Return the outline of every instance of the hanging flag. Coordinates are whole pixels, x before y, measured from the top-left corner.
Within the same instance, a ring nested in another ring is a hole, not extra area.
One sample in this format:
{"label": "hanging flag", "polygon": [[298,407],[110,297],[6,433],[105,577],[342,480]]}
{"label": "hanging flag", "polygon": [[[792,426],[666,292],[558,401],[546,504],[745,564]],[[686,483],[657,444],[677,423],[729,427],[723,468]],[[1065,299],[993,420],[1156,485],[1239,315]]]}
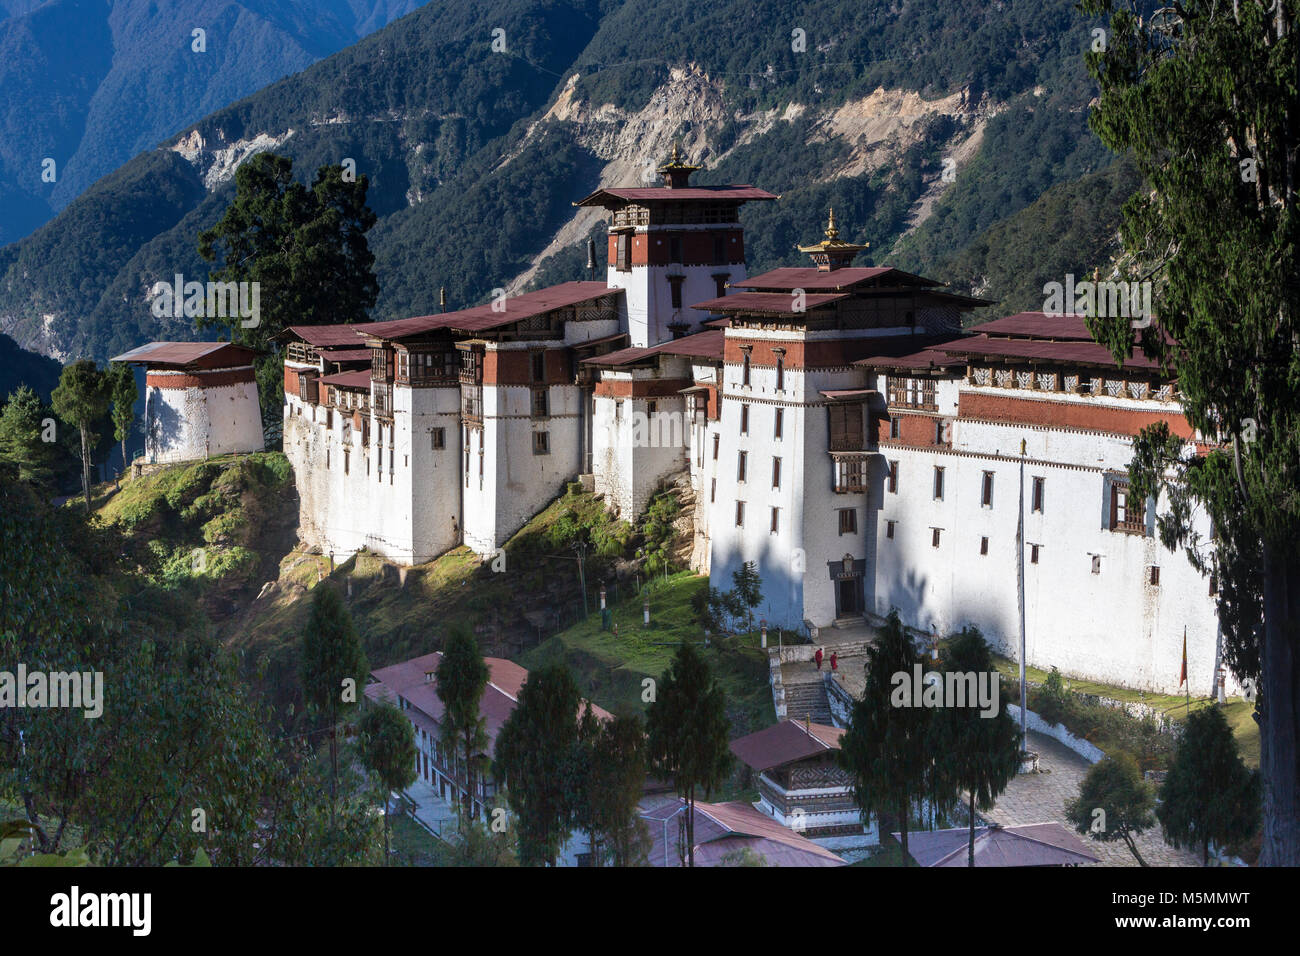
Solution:
{"label": "hanging flag", "polygon": [[1184,635],[1182,655],[1182,661],[1179,686],[1180,688],[1187,680],[1187,642],[1186,625],[1184,631]]}

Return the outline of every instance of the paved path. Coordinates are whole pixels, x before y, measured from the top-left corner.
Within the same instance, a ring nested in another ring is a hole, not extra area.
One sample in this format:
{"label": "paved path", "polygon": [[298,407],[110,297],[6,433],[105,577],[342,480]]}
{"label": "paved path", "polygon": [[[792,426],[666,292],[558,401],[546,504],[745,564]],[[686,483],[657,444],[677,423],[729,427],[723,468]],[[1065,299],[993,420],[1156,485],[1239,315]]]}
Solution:
{"label": "paved path", "polygon": [[[1029,747],[1040,754],[1040,769],[1051,772],[1018,775],[998,799],[994,809],[982,815],[991,822],[1006,825],[1059,822],[1067,826],[1064,807],[1066,802],[1077,797],[1080,783],[1091,765],[1083,758],[1054,739],[1031,731],[1029,735]],[[1157,824],[1136,839],[1139,851],[1150,866],[1200,866],[1197,855],[1179,850],[1165,843]],[[1086,838],[1084,842],[1093,853],[1100,858],[1102,866],[1139,866],[1123,840],[1108,843]]]}

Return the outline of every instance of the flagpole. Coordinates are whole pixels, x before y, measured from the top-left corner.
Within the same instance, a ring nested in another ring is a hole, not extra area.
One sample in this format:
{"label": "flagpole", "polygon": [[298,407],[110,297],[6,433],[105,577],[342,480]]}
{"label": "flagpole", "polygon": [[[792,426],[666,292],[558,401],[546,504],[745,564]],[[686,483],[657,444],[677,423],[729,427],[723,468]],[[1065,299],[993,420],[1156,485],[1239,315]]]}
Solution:
{"label": "flagpole", "polygon": [[1021,744],[1022,758],[1028,752],[1027,737],[1026,635],[1025,609],[1024,554],[1024,522],[1023,518],[1024,498],[1024,462],[1027,442],[1022,438],[1021,447],[1021,459],[1019,469],[1019,499],[1017,533],[1017,580],[1020,648],[1019,660]]}

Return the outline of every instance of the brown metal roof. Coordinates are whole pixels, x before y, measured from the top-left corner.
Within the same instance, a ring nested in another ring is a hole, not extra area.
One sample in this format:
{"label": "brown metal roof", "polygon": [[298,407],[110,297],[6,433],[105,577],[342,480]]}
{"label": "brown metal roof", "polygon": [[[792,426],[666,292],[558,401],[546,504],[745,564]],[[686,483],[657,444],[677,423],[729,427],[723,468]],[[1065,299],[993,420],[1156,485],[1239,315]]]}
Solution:
{"label": "brown metal roof", "polygon": [[[993,338],[980,335],[963,338],[946,344],[934,346],[936,349],[950,355],[976,355],[1043,362],[1118,368],[1119,364],[1108,348],[1090,341],[1051,341],[1035,339],[1005,338]],[[1133,355],[1125,361],[1124,367],[1146,370],[1158,370],[1158,363],[1146,357],[1140,348],[1135,347]]]}
{"label": "brown metal roof", "polygon": [[715,201],[719,200],[754,201],[776,200],[779,196],[746,184],[701,186],[677,188],[662,187],[610,188],[600,189],[572,205],[579,206],[595,206],[616,207],[631,203],[641,203],[663,201]]}
{"label": "brown metal roof", "polygon": [[488,304],[450,312],[368,324],[365,328],[366,336],[380,339],[398,340],[440,329],[462,332],[480,332],[502,327],[554,310],[603,297],[623,294],[621,289],[610,287],[605,282],[573,281],[526,293],[504,300],[504,310],[496,310]]}
{"label": "brown metal roof", "polygon": [[[692,304],[692,308],[702,311],[731,312],[751,312],[794,315],[800,313],[794,307],[794,299],[791,293],[784,292],[737,292],[723,297]],[[805,312],[850,297],[846,294],[805,294],[804,299]]]}
{"label": "brown metal roof", "polygon": [[[1076,835],[1057,822],[1004,827],[978,827],[975,831],[975,867],[1022,867],[1059,866],[1095,863],[1099,860]],[[931,831],[913,831],[909,833],[908,846],[909,854],[923,867],[967,867],[969,862],[969,832],[967,828]]]}
{"label": "brown metal roof", "polygon": [[757,290],[789,290],[800,288],[810,291],[841,291],[888,276],[891,281],[897,281],[912,285],[932,287],[943,284],[888,267],[848,267],[824,272],[814,267],[784,267],[771,270],[757,276],[731,283],[735,287]]}
{"label": "brown metal roof", "polygon": [[[846,862],[830,851],[777,822],[747,802],[705,803],[697,800],[695,804],[695,862],[697,866],[723,866],[723,857],[746,848],[751,849],[771,866],[843,866]],[[681,865],[677,852],[678,825],[676,817],[685,811],[683,803],[679,797],[666,797],[642,803],[640,816],[648,825],[651,845],[646,858],[651,866],[668,867]]]}
{"label": "brown metal roof", "polygon": [[827,725],[813,724],[787,719],[772,726],[732,741],[729,748],[745,764],[756,770],[762,771],[838,749],[844,730]]}
{"label": "brown metal roof", "polygon": [[370,361],[372,357],[372,350],[363,346],[359,348],[319,348],[318,351],[321,357],[330,362],[339,362]]}
{"label": "brown metal roof", "polygon": [[1055,314],[1040,312],[1024,312],[975,325],[970,331],[985,335],[1042,339],[1094,341],[1087,328],[1084,316],[1076,314]]}
{"label": "brown metal roof", "polygon": [[110,359],[110,361],[154,367],[187,368],[215,368],[249,364],[257,354],[256,350],[246,346],[224,342],[151,342]]}
{"label": "brown metal roof", "polygon": [[[443,657],[440,651],[371,671],[377,682],[366,686],[365,693],[368,698],[396,703],[395,696],[400,696],[409,702],[414,710],[425,715],[436,725],[440,725],[445,710],[436,690],[436,673]],[[489,744],[486,752],[493,753],[497,736],[517,704],[518,697],[529,671],[512,661],[498,658],[483,658],[489,669],[489,682],[480,701],[480,714],[485,721]],[[595,715],[603,720],[612,719],[612,714],[593,704],[589,704]],[[432,680],[426,676],[429,671],[435,675]],[[584,700],[580,707],[588,704]]]}
{"label": "brown metal roof", "polygon": [[591,358],[582,360],[584,364],[612,367],[631,365],[654,357],[661,354],[669,354],[693,357],[701,357],[721,360],[723,355],[725,331],[721,329],[712,329],[694,334],[648,347],[631,347]]}
{"label": "brown metal roof", "polygon": [[318,380],[323,384],[343,388],[369,390],[371,382],[371,373],[369,369],[357,371],[347,371],[323,376]]}
{"label": "brown metal roof", "polygon": [[290,334],[315,347],[348,346],[357,346],[363,343],[363,331],[372,323],[355,323],[357,324],[300,325],[287,327],[278,337],[283,337]]}

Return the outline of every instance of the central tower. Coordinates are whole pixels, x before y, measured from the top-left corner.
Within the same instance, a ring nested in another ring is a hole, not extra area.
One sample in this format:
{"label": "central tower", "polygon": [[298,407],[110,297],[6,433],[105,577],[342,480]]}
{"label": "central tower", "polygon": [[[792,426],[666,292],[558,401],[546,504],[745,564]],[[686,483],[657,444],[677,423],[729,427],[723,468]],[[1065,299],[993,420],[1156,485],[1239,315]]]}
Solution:
{"label": "central tower", "polygon": [[574,205],[600,206],[613,212],[608,231],[608,286],[625,290],[631,346],[646,347],[698,331],[709,313],[692,309],[690,304],[725,296],[728,284],[746,279],[743,233],[738,211],[745,202],[778,199],[775,195],[748,185],[691,186],[690,176],[702,167],[684,162],[676,146],[669,160],[657,168],[664,184],[652,187],[600,189]]}

